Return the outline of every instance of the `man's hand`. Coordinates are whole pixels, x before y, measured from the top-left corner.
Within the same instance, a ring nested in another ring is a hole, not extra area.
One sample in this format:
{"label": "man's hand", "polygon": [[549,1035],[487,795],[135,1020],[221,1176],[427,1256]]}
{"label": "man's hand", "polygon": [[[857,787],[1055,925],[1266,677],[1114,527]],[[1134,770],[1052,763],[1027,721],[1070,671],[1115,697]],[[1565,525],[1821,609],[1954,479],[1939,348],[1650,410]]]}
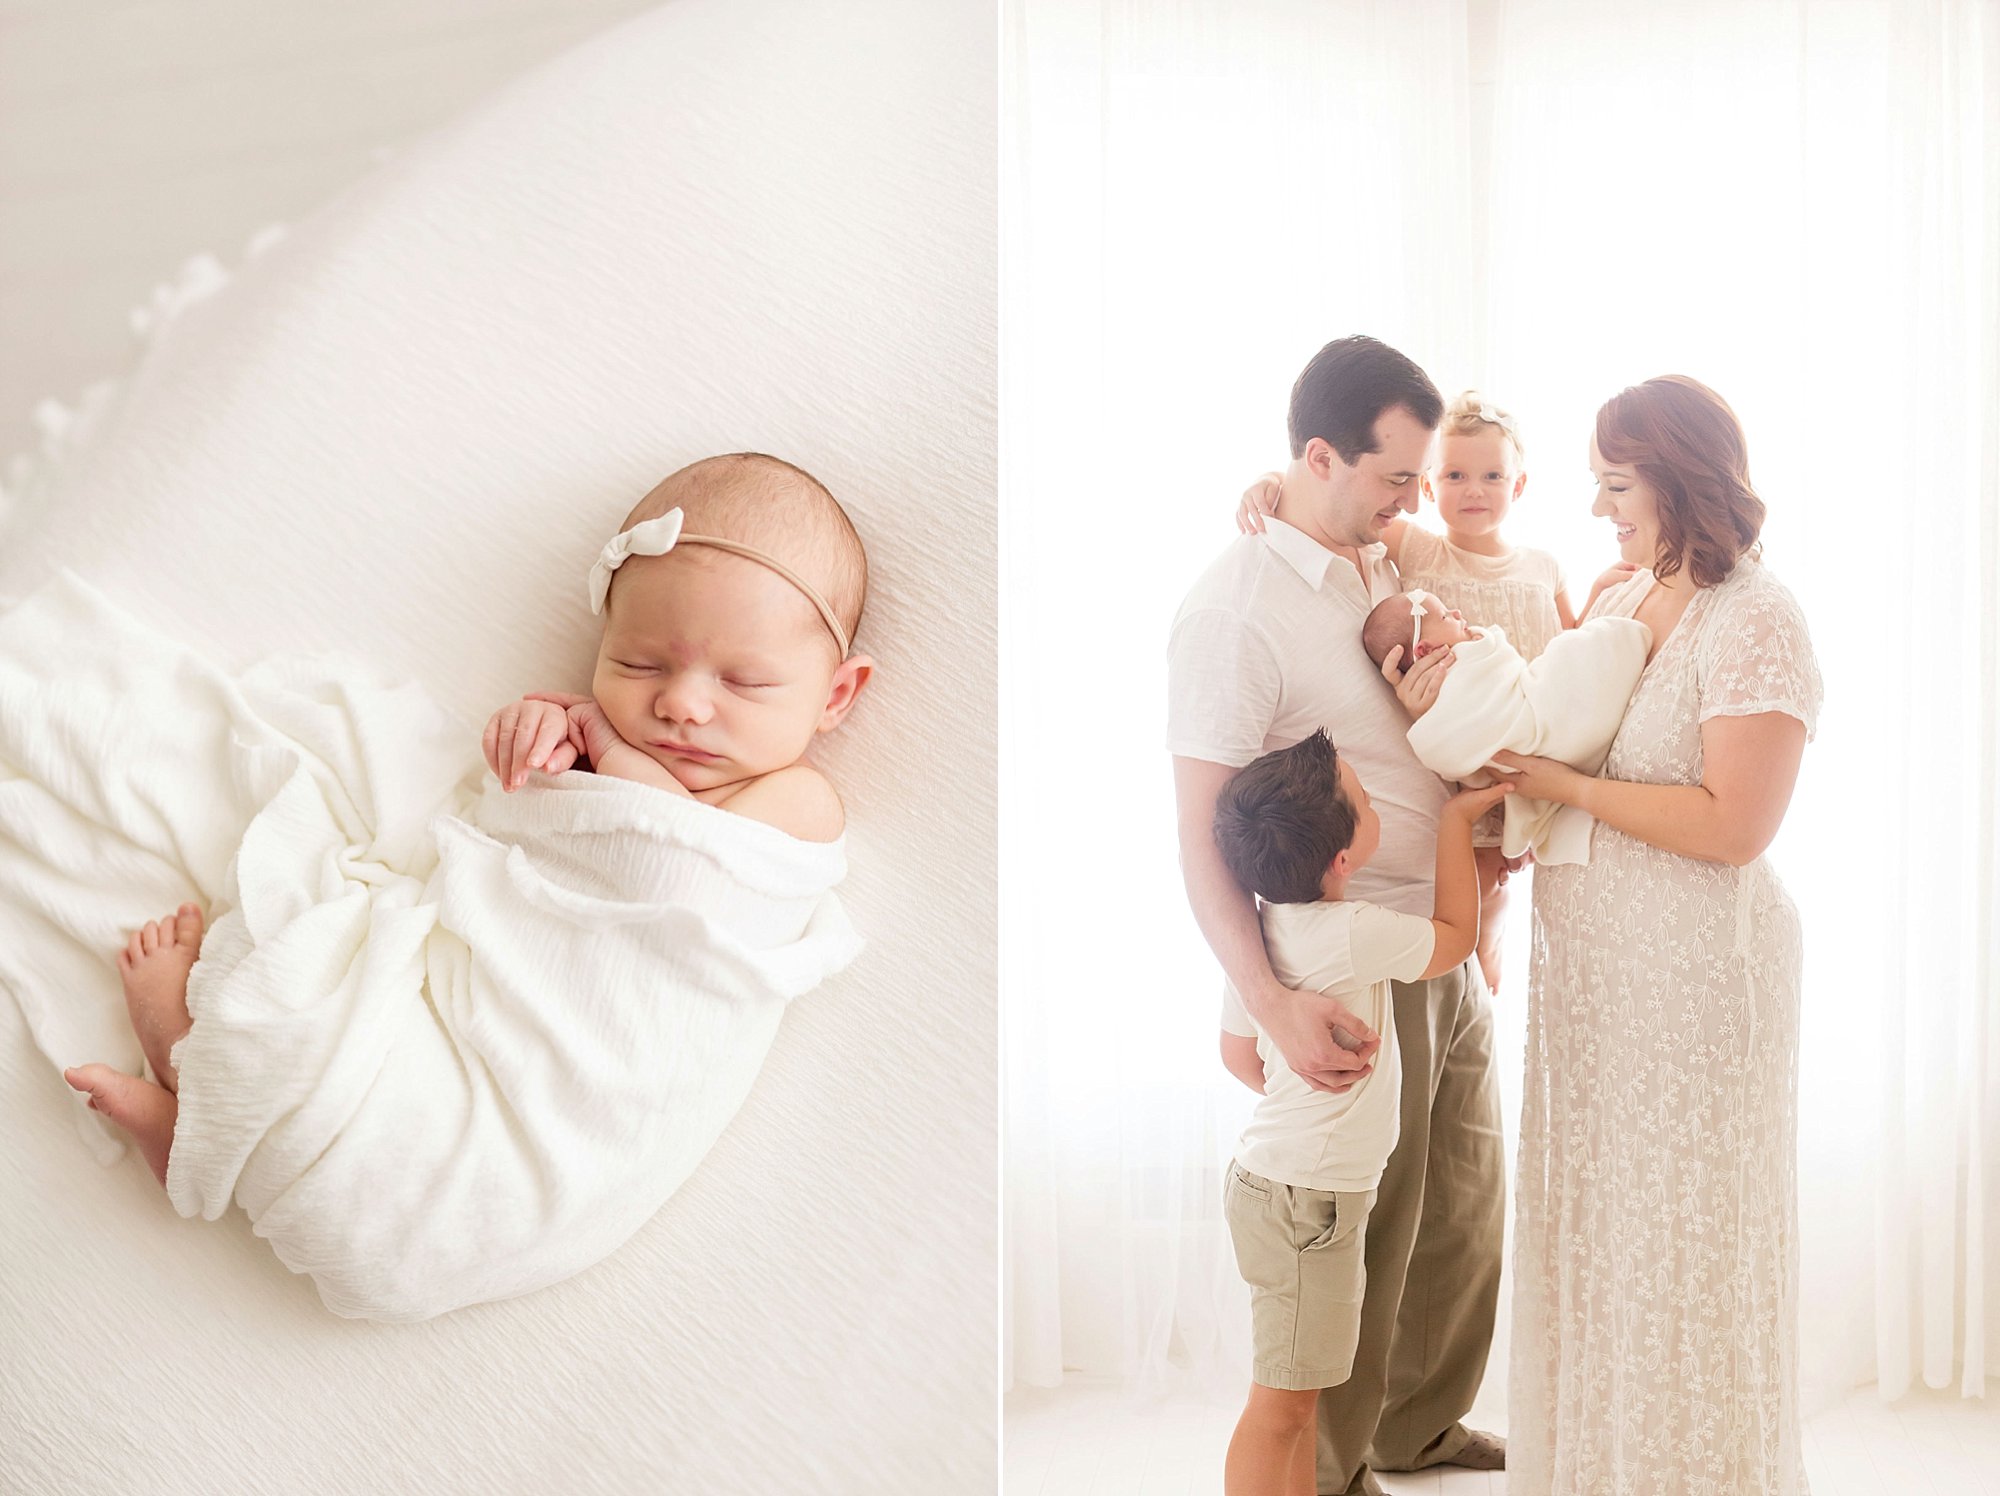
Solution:
{"label": "man's hand", "polygon": [[[1288,1066],[1314,1089],[1335,1094],[1344,1093],[1372,1073],[1372,1060],[1380,1045],[1380,1037],[1339,1001],[1320,993],[1291,991],[1268,1005],[1269,1011],[1258,1019],[1281,1052]],[[1354,1040],[1355,1048],[1341,1042],[1342,1038]]]}
{"label": "man's hand", "polygon": [[1406,671],[1399,670],[1405,651],[1404,645],[1393,646],[1381,665],[1382,675],[1395,689],[1399,702],[1413,721],[1422,717],[1435,702],[1444,680],[1456,657],[1450,649],[1438,650],[1418,660]]}
{"label": "man's hand", "polygon": [[509,794],[525,784],[530,769],[539,769],[552,774],[563,772],[577,762],[578,746],[571,738],[568,714],[560,705],[532,696],[498,709],[485,728],[482,743],[486,763]]}

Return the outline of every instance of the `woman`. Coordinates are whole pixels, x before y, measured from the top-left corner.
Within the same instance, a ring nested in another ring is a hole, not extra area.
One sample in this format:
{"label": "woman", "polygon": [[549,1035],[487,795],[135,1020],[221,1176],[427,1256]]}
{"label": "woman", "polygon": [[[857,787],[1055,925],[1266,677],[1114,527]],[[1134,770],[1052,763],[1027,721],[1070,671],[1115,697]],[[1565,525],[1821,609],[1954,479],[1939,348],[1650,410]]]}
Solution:
{"label": "woman", "polygon": [[1801,946],[1797,912],[1761,855],[1782,822],[1821,697],[1820,679],[1798,605],[1757,558],[1764,507],[1749,484],[1743,432],[1728,405],[1695,380],[1666,376],[1624,391],[1599,410],[1590,460],[1599,485],[1593,513],[1613,519],[1623,559],[1641,569],[1599,597],[1589,616],[1635,616],[1653,631],[1649,663],[1598,778],[1547,759],[1500,756],[1524,794],[1579,806],[1597,819],[1588,864],[1537,869],[1517,1227],[1509,1491],[1800,1496],[1805,1491],[1796,1402],[1795,1098]]}

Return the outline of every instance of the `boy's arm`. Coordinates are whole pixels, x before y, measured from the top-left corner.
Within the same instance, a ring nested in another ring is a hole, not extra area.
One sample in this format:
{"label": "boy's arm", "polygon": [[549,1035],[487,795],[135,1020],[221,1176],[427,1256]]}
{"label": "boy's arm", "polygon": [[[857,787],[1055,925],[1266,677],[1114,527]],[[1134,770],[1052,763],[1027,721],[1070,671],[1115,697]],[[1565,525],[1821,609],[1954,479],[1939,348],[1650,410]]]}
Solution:
{"label": "boy's arm", "polygon": [[1503,781],[1479,790],[1464,791],[1450,799],[1440,812],[1435,874],[1432,959],[1420,978],[1426,980],[1455,969],[1469,957],[1476,946],[1479,922],[1480,891],[1472,841],[1472,827],[1481,814],[1513,788]]}
{"label": "boy's arm", "polygon": [[[1237,884],[1214,841],[1213,824],[1216,800],[1236,769],[1220,764],[1178,756],[1174,759],[1181,862],[1189,902],[1200,929],[1252,1018],[1272,1039],[1290,1067],[1316,1089],[1338,1093],[1365,1079],[1380,1036],[1340,1002],[1315,993],[1284,988],[1271,969],[1252,897]],[[1333,1041],[1331,1030],[1337,1023],[1365,1041],[1360,1051],[1349,1051]]]}
{"label": "boy's arm", "polygon": [[1257,1040],[1253,1037],[1240,1035],[1223,1028],[1220,1032],[1220,1050],[1224,1066],[1233,1075],[1258,1094],[1265,1095],[1267,1075],[1264,1064],[1258,1052]]}

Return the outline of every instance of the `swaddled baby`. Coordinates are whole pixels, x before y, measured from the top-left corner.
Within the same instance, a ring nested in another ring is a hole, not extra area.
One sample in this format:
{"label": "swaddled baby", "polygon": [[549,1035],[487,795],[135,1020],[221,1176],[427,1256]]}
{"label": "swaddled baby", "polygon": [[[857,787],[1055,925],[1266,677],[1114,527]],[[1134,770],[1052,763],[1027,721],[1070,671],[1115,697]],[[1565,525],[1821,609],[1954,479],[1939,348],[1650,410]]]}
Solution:
{"label": "swaddled baby", "polygon": [[[387,829],[335,853],[346,886],[319,892],[311,856],[280,907],[247,880],[210,932],[193,903],[135,933],[118,960],[131,1020],[158,1085],[97,1063],[65,1070],[65,1079],[131,1136],[182,1212],[218,1215],[233,1195],[293,1270],[313,1273],[330,1308],[347,1315],[408,1319],[554,1282],[612,1250],[666,1198],[743,1098],[784,1003],[848,961],[859,945],[829,889],[845,871],[840,797],[803,754],[846,716],[873,667],[850,647],[867,586],[864,549],[841,507],[811,475],[766,455],[732,454],[685,467],[647,494],[591,568],[589,604],[605,621],[590,694],[537,693],[497,711],[483,735],[492,780],[477,801],[453,792],[423,838]],[[255,822],[231,875],[260,853]],[[449,755],[413,739],[412,755],[436,763]]]}
{"label": "swaddled baby", "polygon": [[[1651,637],[1646,626],[1628,618],[1598,618],[1557,634],[1536,661],[1526,663],[1499,627],[1475,628],[1429,593],[1415,590],[1386,599],[1371,610],[1363,626],[1363,647],[1378,666],[1399,646],[1410,663],[1444,649],[1455,656],[1433,702],[1420,712],[1408,735],[1412,750],[1433,773],[1463,783],[1485,783],[1482,771],[1497,752],[1552,757],[1590,774],[1600,769],[1646,663]],[[1504,803],[1502,850],[1510,858],[1532,849],[1538,864],[1583,863],[1589,859],[1590,816],[1579,810],[1510,794]]]}

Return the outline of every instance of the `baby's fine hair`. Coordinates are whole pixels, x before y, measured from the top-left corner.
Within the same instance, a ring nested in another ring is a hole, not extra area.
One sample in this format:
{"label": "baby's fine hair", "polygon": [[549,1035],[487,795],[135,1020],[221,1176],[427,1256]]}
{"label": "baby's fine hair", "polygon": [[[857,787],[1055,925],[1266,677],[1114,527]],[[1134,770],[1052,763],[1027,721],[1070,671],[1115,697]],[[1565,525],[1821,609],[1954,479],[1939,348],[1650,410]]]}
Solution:
{"label": "baby's fine hair", "polygon": [[1212,833],[1226,865],[1242,888],[1274,903],[1314,903],[1322,897],[1322,877],[1328,865],[1353,842],[1358,822],[1357,812],[1340,787],[1337,752],[1323,728],[1294,746],[1265,754],[1236,773],[1221,790],[1215,809]]}
{"label": "baby's fine hair", "polygon": [[1362,642],[1369,657],[1379,668],[1393,649],[1400,645],[1404,650],[1404,658],[1399,661],[1399,668],[1406,670],[1414,661],[1409,657],[1414,629],[1408,593],[1399,593],[1376,605],[1367,616],[1362,632]]}
{"label": "baby's fine hair", "polygon": [[1473,435],[1489,428],[1498,428],[1513,446],[1518,460],[1525,462],[1525,451],[1517,420],[1513,415],[1475,390],[1465,390],[1452,399],[1446,407],[1440,426],[1441,434]]}
{"label": "baby's fine hair", "polygon": [[684,511],[684,531],[737,541],[774,555],[818,589],[853,640],[867,595],[867,563],[864,547],[852,521],[824,484],[803,469],[764,453],[740,452],[703,458],[676,471],[656,485],[624,519],[620,532],[679,507]]}

